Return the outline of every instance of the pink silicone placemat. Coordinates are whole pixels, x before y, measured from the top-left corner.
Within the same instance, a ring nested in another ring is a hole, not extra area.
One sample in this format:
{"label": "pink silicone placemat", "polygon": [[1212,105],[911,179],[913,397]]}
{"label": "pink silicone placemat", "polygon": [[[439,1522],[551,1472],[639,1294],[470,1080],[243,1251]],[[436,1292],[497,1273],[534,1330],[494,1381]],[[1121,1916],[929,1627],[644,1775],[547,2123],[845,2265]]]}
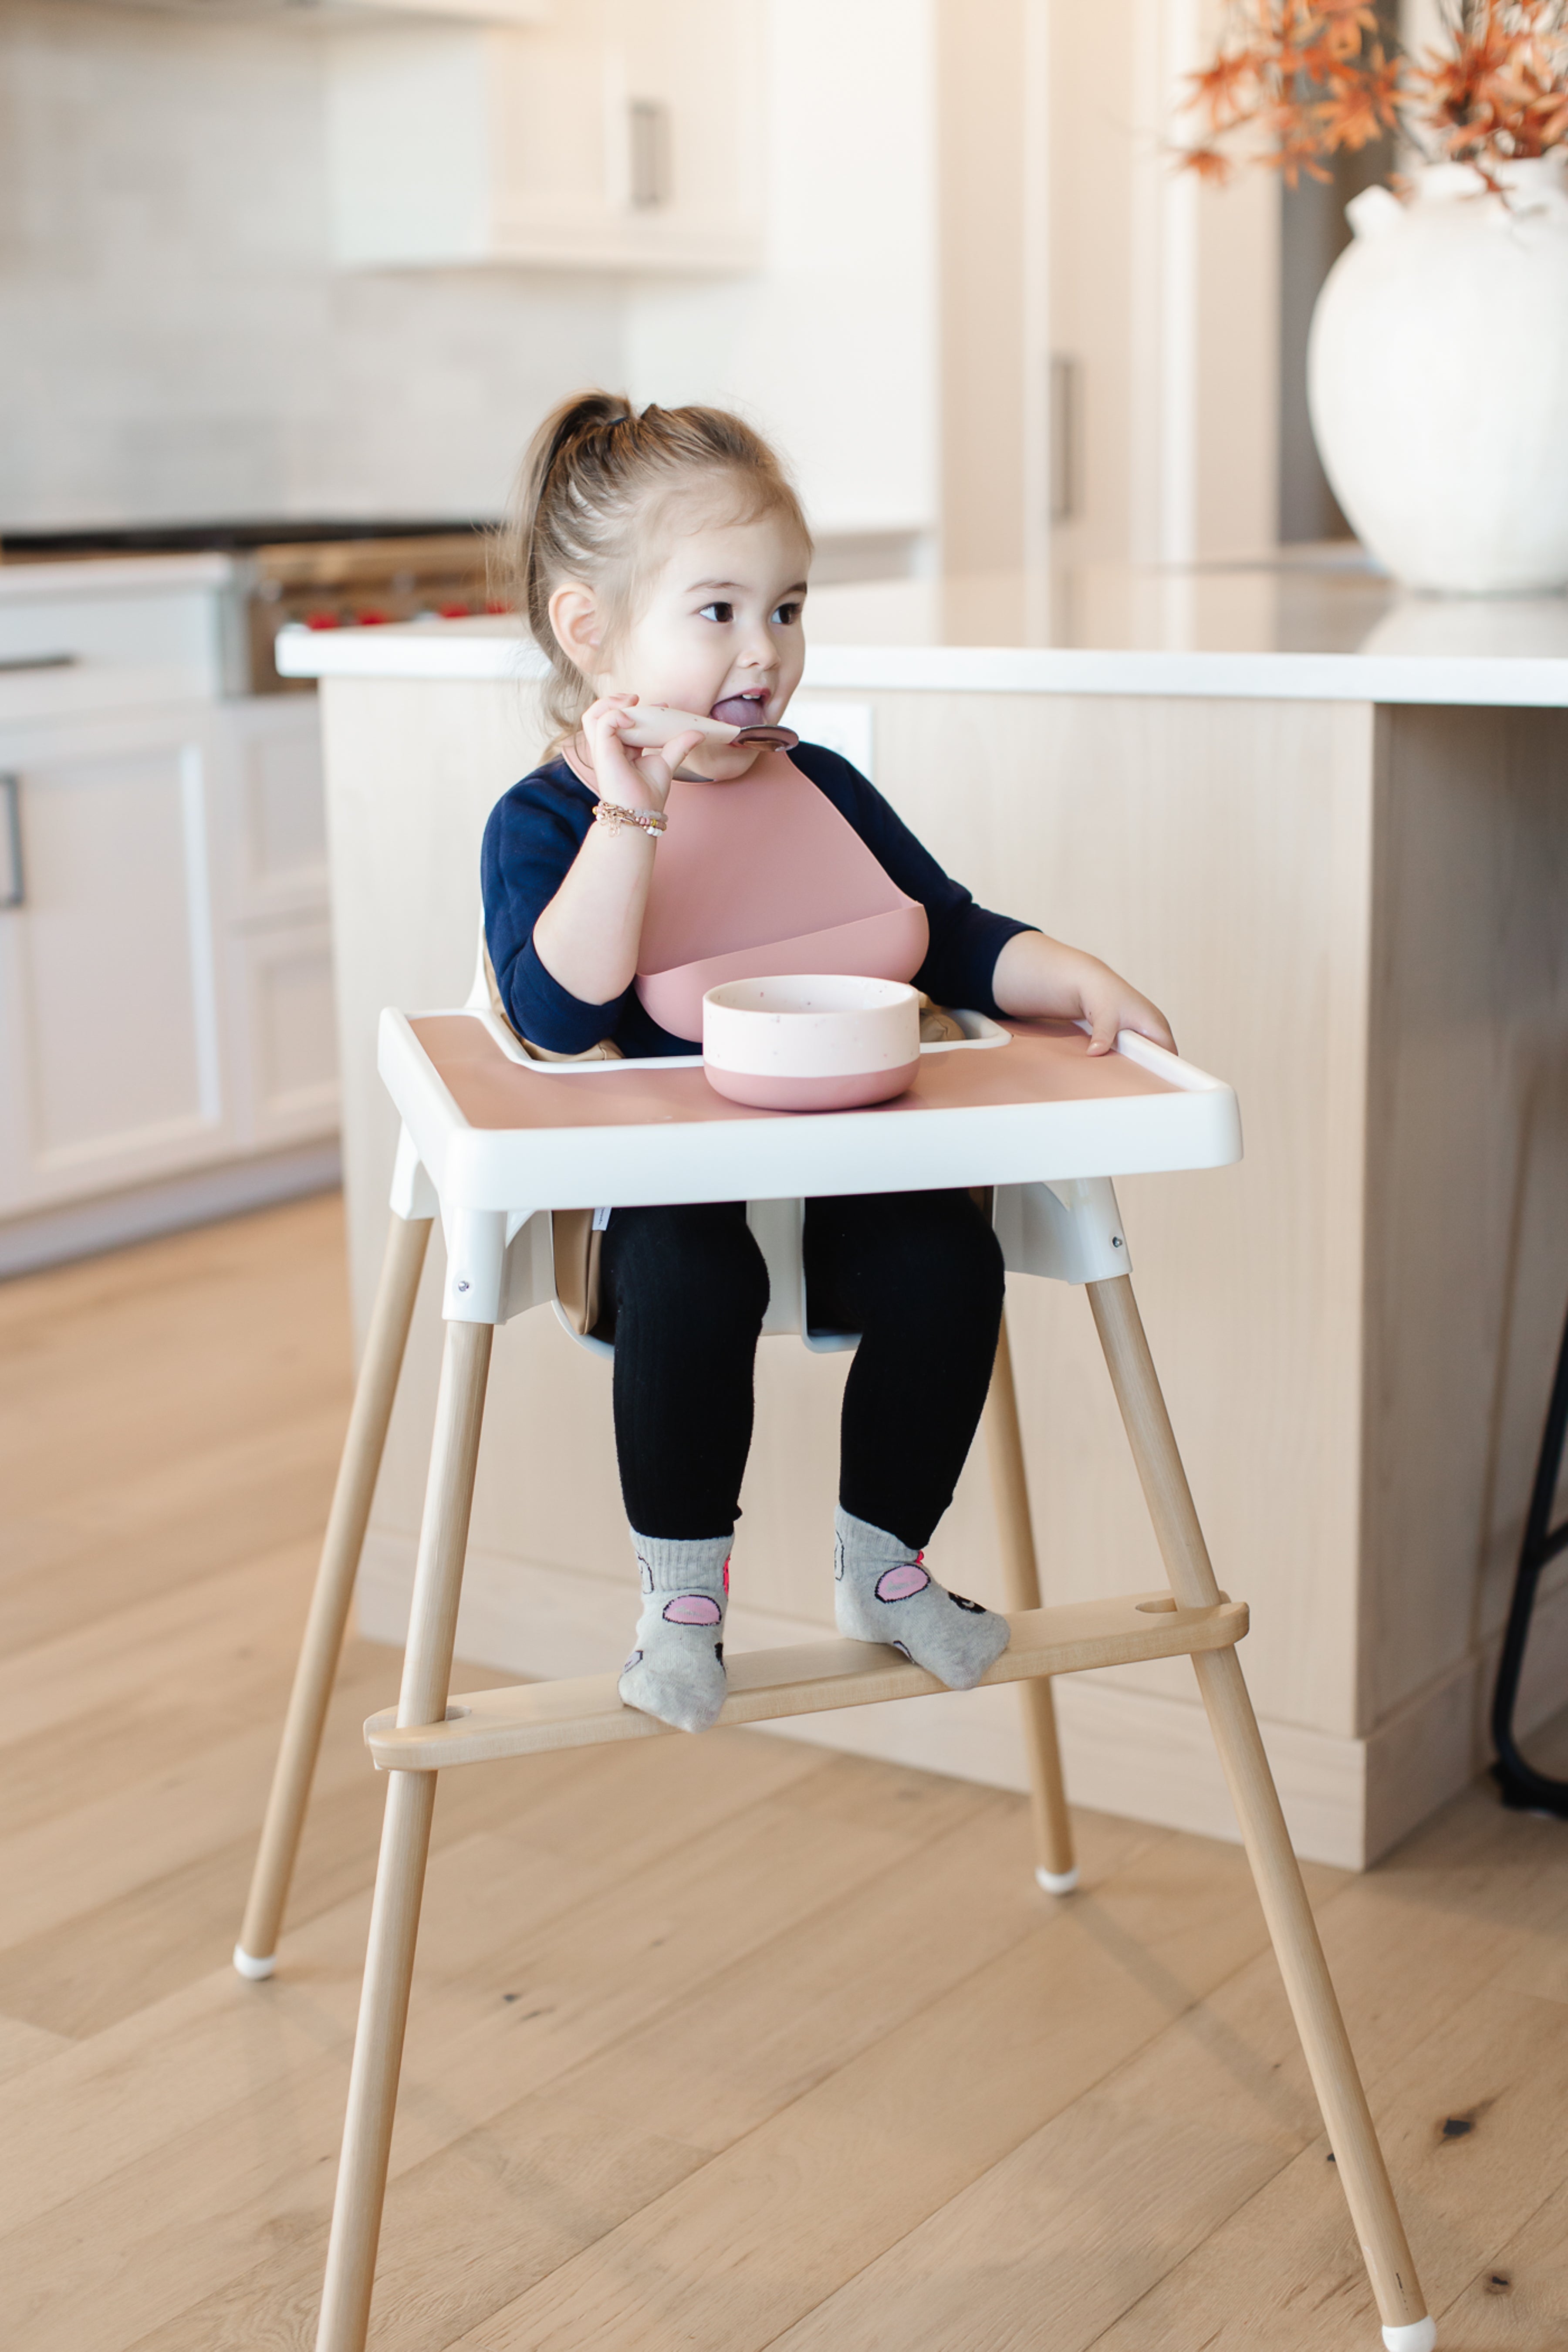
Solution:
{"label": "pink silicone placemat", "polygon": [[893,1117],[931,1109],[1163,1096],[1182,1091],[1119,1055],[1089,1057],[1087,1037],[1074,1024],[1007,1021],[1010,1041],[1005,1045],[925,1054],[914,1087],[888,1103],[841,1115],[769,1112],[730,1103],[715,1092],[700,1068],[670,1069],[648,1061],[569,1074],[544,1065],[520,1066],[508,1059],[478,1016],[456,1013],[423,1016],[410,1022],[415,1035],[469,1126],[483,1129],[552,1129],[822,1117]]}

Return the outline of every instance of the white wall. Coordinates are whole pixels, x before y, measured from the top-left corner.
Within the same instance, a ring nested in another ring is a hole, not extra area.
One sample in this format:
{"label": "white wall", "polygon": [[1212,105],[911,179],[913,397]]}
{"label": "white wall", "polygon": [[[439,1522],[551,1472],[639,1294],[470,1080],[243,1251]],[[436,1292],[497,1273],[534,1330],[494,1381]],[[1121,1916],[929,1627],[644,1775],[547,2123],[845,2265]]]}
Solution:
{"label": "white wall", "polygon": [[770,0],[766,82],[757,100],[769,143],[770,244],[766,269],[753,279],[634,288],[628,301],[628,371],[635,397],[668,404],[699,399],[740,407],[791,457],[817,531],[934,530],[938,499],[936,185],[931,0]]}
{"label": "white wall", "polygon": [[770,141],[774,219],[767,272],[752,279],[660,283],[515,269],[370,273],[332,269],[325,253],[324,45],[312,28],[279,20],[220,23],[40,0],[0,0],[0,528],[248,515],[493,513],[500,507],[527,434],[550,402],[584,383],[627,384],[640,398],[724,400],[750,413],[791,457],[820,530],[933,530],[937,499],[936,298],[931,0],[773,0],[759,129]]}
{"label": "white wall", "polygon": [[1428,48],[1447,48],[1449,45],[1442,0],[1400,0],[1399,10],[1400,38],[1406,49],[1417,54]]}
{"label": "white wall", "polygon": [[[771,0],[766,104],[771,132],[771,248],[766,273],[752,282],[634,289],[629,307],[628,373],[638,397],[721,400],[742,406],[793,454],[819,530],[912,528],[945,536],[963,567],[1020,559],[984,553],[988,533],[961,529],[987,500],[996,509],[1030,501],[1045,426],[1016,314],[1036,312],[1026,337],[1080,361],[1079,512],[1058,536],[1056,553],[1068,563],[1108,559],[1173,563],[1255,553],[1273,545],[1277,526],[1279,189],[1268,173],[1245,173],[1216,193],[1174,173],[1175,108],[1221,21],[1224,0],[960,0],[949,33],[1002,58],[991,105],[995,141],[1024,140],[1016,201],[1027,213],[1043,123],[1048,121],[1048,258],[1024,219],[941,237],[939,155],[964,167],[963,92],[940,81],[936,0]],[[965,512],[943,516],[943,294],[957,320],[994,312],[978,338],[994,361],[993,379],[949,369],[946,492]],[[954,465],[953,436],[973,436],[970,463]]]}
{"label": "white wall", "polygon": [[322,122],[324,46],[311,29],[275,21],[221,24],[34,0],[0,0],[0,528],[253,515],[486,514],[500,509],[524,439],[548,404],[580,384],[622,379],[624,294],[616,282],[507,271],[401,275],[334,272],[327,263]]}
{"label": "white wall", "polygon": [[[695,397],[738,404],[784,447],[820,533],[920,532],[933,548],[942,523],[941,128],[953,103],[938,85],[937,0],[766,0],[769,62],[755,100],[772,179],[768,265],[748,279],[645,281],[514,269],[355,273],[328,265],[324,177],[324,43],[285,14],[246,24],[38,0],[0,0],[0,527],[251,514],[476,514],[498,510],[526,436],[551,401],[595,381],[670,403]],[[1017,71],[1050,82],[1050,346],[1081,359],[1084,510],[1058,540],[1062,558],[1217,556],[1268,542],[1275,504],[1276,188],[1259,173],[1215,196],[1171,176],[1164,106],[1213,22],[1220,0],[963,1],[979,33],[1048,20],[1049,43],[1023,41]],[[1026,498],[1044,424],[1028,404],[996,452],[998,475]],[[1044,258],[978,341],[1008,368],[1010,310],[1043,299]],[[950,469],[949,495],[973,509],[973,484]],[[997,95],[998,123],[1019,111],[1012,87]]]}
{"label": "white wall", "polygon": [[1188,74],[1205,61],[1223,17],[1223,0],[1051,0],[1051,328],[1054,349],[1079,362],[1078,513],[1058,534],[1058,554],[1070,562],[1121,559],[1173,564],[1256,553],[1275,541],[1278,499],[1279,187],[1272,173],[1253,169],[1215,191],[1174,170],[1174,148],[1192,137],[1193,119],[1180,112]]}

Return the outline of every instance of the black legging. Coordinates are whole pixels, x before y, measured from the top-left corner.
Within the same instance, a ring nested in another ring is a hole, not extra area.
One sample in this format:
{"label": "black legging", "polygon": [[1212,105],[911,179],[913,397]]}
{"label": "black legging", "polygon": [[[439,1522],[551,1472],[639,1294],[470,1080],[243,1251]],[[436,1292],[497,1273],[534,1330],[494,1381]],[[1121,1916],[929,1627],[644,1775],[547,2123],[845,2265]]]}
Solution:
{"label": "black legging", "polygon": [[[843,1398],[839,1500],[846,1511],[922,1549],[950,1502],[985,1401],[999,1328],[1005,1285],[1000,1250],[989,1224],[967,1192],[951,1191],[822,1198],[805,1204],[805,1260],[811,1324],[862,1333]],[[600,1336],[615,1339],[614,1413],[623,1494],[631,1527],[650,1537],[694,1538],[727,1534],[734,1525],[752,1427],[754,1349],[770,1294],[766,1268],[741,1203],[615,1209],[602,1245]]]}

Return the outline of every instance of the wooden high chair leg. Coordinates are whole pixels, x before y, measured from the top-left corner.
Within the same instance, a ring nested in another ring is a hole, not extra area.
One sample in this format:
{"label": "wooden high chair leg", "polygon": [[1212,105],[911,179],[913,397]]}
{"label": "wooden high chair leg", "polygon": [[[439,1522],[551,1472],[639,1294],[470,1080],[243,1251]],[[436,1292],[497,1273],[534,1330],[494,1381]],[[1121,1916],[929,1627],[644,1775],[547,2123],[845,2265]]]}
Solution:
{"label": "wooden high chair leg", "polygon": [[[1006,1321],[1004,1314],[984,1415],[984,1426],[1005,1573],[1006,1608],[1010,1614],[1040,1607],[1038,1576]],[[1071,1892],[1079,1883],[1061,1766],[1050,1678],[1042,1677],[1019,1684],[1031,1783],[1037,1881],[1044,1890],[1058,1896]]]}
{"label": "wooden high chair leg", "polygon": [[[394,1770],[389,1781],[317,2339],[317,2352],[362,2352],[365,2343],[436,1788],[436,1773]],[[447,1326],[397,1719],[404,1726],[433,1724],[445,1717],[493,1327],[452,1321]]]}
{"label": "wooden high chair leg", "polygon": [[273,1972],[277,1943],[321,1739],[432,1223],[393,1215],[389,1234],[268,1801],[234,1964],[248,1979],[264,1979]]}
{"label": "wooden high chair leg", "polygon": [[[1429,2352],[1436,2339],[1293,1850],[1236,1650],[1229,1648],[1192,1656],[1266,1918],[1381,2315],[1385,2343],[1395,2352]],[[1101,1343],[1173,1595],[1184,1607],[1213,1605],[1221,1598],[1152,1360],[1129,1276],[1087,1285]]]}

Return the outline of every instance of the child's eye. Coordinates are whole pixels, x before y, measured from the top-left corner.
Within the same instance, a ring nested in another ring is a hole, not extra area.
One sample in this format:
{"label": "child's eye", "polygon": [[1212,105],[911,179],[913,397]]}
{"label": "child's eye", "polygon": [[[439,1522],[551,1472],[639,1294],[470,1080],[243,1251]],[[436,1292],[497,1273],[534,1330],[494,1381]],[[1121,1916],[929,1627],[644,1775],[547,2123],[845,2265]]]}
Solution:
{"label": "child's eye", "polygon": [[771,618],[775,625],[789,626],[795,625],[799,620],[803,607],[800,600],[783,604],[776,607]]}
{"label": "child's eye", "polygon": [[731,623],[734,617],[733,605],[730,603],[721,601],[710,604],[700,608],[699,616],[721,624]]}

